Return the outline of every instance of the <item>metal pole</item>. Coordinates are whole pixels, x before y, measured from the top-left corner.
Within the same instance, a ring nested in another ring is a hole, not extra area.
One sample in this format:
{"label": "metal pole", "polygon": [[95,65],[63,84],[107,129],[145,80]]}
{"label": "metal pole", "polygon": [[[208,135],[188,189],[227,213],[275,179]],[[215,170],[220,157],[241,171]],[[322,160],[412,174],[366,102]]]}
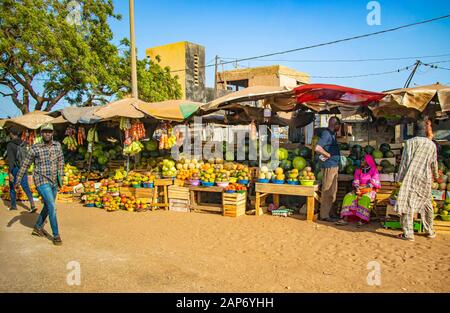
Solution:
{"label": "metal pole", "polygon": [[129,0],[130,20],[130,30],[131,52],[131,76],[132,90],[132,94],[133,98],[138,98],[137,74],[136,59],[136,48],[135,39],[134,18],[134,0]]}
{"label": "metal pole", "polygon": [[215,69],[214,86],[214,98],[217,98],[217,78],[218,66],[218,62],[219,58],[217,54],[215,58]]}
{"label": "metal pole", "polygon": [[407,80],[404,86],[404,88],[408,88],[413,78],[413,76],[414,76],[417,69],[421,63],[421,61],[419,60],[417,60],[414,67]]}

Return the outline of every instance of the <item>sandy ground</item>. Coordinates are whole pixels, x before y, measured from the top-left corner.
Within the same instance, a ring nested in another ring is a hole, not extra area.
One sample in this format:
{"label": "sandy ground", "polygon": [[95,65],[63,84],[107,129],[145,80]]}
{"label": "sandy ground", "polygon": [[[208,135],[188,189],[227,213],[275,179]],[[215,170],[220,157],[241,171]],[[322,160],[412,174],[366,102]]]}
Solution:
{"label": "sandy ground", "polygon": [[[78,204],[60,204],[58,210],[60,229],[64,245],[56,247],[49,240],[29,235],[37,215],[27,213],[22,209],[10,212],[0,203],[0,292],[28,291],[61,292],[355,292],[450,292],[450,235],[440,235],[434,241],[418,235],[415,242],[406,242],[393,238],[394,231],[379,229],[374,225],[360,229],[350,226],[339,228],[329,224],[314,224],[295,218],[242,216],[238,218],[229,218],[207,213],[180,213],[164,211],[132,213],[122,211],[109,213],[99,209],[82,207]],[[65,280],[69,272],[66,265],[71,261],[79,262],[81,270],[81,286],[69,286]],[[378,261],[381,267],[381,286],[369,286],[366,279],[369,274],[367,266],[370,261]],[[50,232],[50,224],[45,227]]]}

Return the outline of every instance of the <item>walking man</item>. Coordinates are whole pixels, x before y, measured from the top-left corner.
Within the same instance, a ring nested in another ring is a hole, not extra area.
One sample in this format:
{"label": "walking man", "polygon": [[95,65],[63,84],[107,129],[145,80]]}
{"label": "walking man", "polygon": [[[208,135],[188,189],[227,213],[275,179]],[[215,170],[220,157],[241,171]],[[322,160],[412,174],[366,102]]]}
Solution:
{"label": "walking man", "polygon": [[44,205],[35,225],[32,234],[41,237],[45,236],[43,229],[44,223],[48,215],[53,235],[53,243],[60,246],[62,242],[58,229],[55,200],[58,192],[58,187],[60,187],[63,180],[64,170],[64,162],[62,150],[60,143],[53,140],[54,129],[52,124],[46,124],[41,127],[41,132],[43,143],[34,145],[32,147],[19,171],[16,184],[34,162],[34,181],[38,191],[44,201]]}
{"label": "walking man", "polygon": [[436,146],[433,141],[429,139],[433,135],[426,133],[431,131],[431,127],[426,128],[424,122],[421,122],[420,129],[416,137],[406,141],[405,144],[397,180],[402,183],[399,192],[395,208],[396,212],[401,215],[400,221],[402,225],[403,233],[398,235],[398,238],[405,240],[414,241],[414,233],[413,226],[415,213],[420,213],[423,225],[428,238],[435,238],[436,235],[433,229],[433,223],[434,215],[432,201],[432,187],[433,177],[438,178],[438,170]]}
{"label": "walking man", "polygon": [[9,210],[17,210],[17,195],[15,186],[19,184],[15,182],[19,182],[27,196],[30,203],[30,207],[29,212],[33,214],[36,210],[33,198],[32,193],[29,186],[28,179],[28,175],[25,173],[20,181],[17,179],[17,175],[22,164],[26,156],[27,146],[25,142],[20,139],[20,128],[14,127],[9,130],[9,134],[11,141],[7,145],[7,157],[9,168],[9,177],[10,191],[11,205]]}
{"label": "walking man", "polygon": [[341,125],[340,120],[336,117],[330,117],[328,124],[328,128],[324,129],[322,132],[315,148],[315,152],[317,152],[322,162],[323,179],[322,184],[322,191],[320,213],[320,218],[322,221],[335,222],[339,219],[335,217],[330,217],[330,212],[333,205],[336,200],[336,196],[338,187],[338,175],[340,160],[340,149],[336,138],[336,134],[339,130]]}

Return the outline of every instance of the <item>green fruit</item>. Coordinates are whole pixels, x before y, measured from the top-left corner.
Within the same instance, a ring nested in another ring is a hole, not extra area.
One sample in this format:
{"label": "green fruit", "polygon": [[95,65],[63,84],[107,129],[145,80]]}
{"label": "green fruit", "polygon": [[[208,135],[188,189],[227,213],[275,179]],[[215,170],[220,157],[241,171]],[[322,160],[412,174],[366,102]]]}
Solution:
{"label": "green fruit", "polygon": [[388,151],[384,153],[384,157],[388,158],[392,158],[394,157],[394,153],[392,151]]}
{"label": "green fruit", "polygon": [[386,143],[382,143],[379,148],[379,149],[382,153],[386,153],[386,152],[391,150],[391,149],[390,145]]}
{"label": "green fruit", "polygon": [[354,173],[356,169],[357,168],[353,165],[348,165],[350,166],[347,166],[346,170],[346,174],[350,175],[354,175]]}
{"label": "green fruit", "polygon": [[152,151],[156,151],[158,147],[158,143],[154,140],[151,140],[147,142],[146,141],[145,146],[144,144],[146,150],[151,152]]}
{"label": "green fruit", "polygon": [[379,150],[375,150],[372,152],[372,156],[376,159],[383,158],[383,152]]}
{"label": "green fruit", "polygon": [[374,152],[375,148],[369,145],[367,145],[364,149],[364,151],[368,154],[372,154]]}
{"label": "green fruit", "polygon": [[81,145],[78,149],[78,153],[82,155],[85,155],[87,151],[86,147],[82,146]]}
{"label": "green fruit", "polygon": [[297,157],[295,157],[292,162],[293,168],[294,168],[300,171],[301,170],[303,170],[306,166],[307,165],[306,161],[303,157],[299,156]]}

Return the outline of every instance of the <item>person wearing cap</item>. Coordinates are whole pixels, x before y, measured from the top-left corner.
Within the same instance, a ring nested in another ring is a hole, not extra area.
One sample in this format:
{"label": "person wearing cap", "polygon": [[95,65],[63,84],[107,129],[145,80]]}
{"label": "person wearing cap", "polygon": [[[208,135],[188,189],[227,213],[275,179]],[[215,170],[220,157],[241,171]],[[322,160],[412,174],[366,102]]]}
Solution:
{"label": "person wearing cap", "polygon": [[[12,127],[9,131],[9,135],[11,140],[7,145],[7,157],[9,169],[9,177],[10,191],[11,205],[9,210],[17,210],[17,195],[16,190],[14,186],[17,181],[17,175],[20,167],[23,160],[19,156],[19,150],[21,147],[25,147],[25,143],[21,140],[20,135],[20,129],[16,127]],[[25,173],[22,178],[19,182],[28,198],[30,203],[30,207],[29,212],[34,213],[36,209],[32,193],[29,186],[28,179],[28,175]]]}
{"label": "person wearing cap", "polygon": [[34,163],[34,174],[33,178],[37,189],[43,200],[44,204],[43,208],[37,220],[33,230],[32,235],[42,237],[46,237],[43,229],[44,223],[48,215],[53,235],[53,243],[60,246],[62,242],[58,229],[55,200],[64,175],[64,160],[61,145],[59,142],[53,140],[54,129],[52,124],[44,124],[41,128],[41,135],[44,143],[33,145],[28,154],[19,171],[16,182],[16,187],[30,166]]}

